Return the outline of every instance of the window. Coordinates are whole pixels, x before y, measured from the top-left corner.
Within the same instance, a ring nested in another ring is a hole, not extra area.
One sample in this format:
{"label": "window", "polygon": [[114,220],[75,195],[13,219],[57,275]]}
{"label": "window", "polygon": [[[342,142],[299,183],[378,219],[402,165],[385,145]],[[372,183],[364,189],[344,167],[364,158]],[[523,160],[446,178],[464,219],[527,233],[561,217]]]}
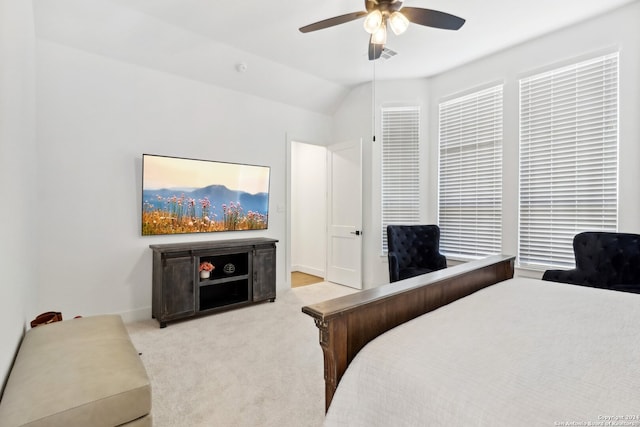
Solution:
{"label": "window", "polygon": [[440,246],[443,253],[464,258],[478,258],[501,252],[502,206],[502,137],[503,87],[500,85],[441,103],[439,107],[439,180],[438,221],[441,231]]}
{"label": "window", "polygon": [[416,106],[407,107],[382,107],[382,235],[382,252],[387,253],[387,242],[386,227],[390,224],[416,224],[420,222],[420,179],[419,156],[419,140],[420,108]]}
{"label": "window", "polygon": [[543,268],[550,266],[570,268],[574,265],[572,241],[575,234],[587,230],[617,231],[618,101],[618,54],[615,53],[526,78],[520,80],[520,201],[519,224],[519,265]]}

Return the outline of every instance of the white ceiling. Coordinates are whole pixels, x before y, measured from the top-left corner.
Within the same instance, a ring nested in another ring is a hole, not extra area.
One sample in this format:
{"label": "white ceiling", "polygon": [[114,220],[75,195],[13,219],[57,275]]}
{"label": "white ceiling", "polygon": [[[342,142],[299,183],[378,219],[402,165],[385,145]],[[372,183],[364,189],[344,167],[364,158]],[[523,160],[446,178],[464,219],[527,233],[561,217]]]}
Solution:
{"label": "white ceiling", "polygon": [[[306,80],[306,85],[327,98],[314,101],[323,105],[317,111],[329,110],[330,100],[349,87],[372,79],[373,63],[367,59],[368,34],[362,28],[362,19],[304,35],[298,31],[299,27],[341,14],[364,10],[364,0],[34,0],[36,32],[38,37],[91,52],[205,81],[212,80],[238,90],[251,85],[251,72],[258,71],[262,78],[255,77],[256,90],[267,91],[263,79],[267,74],[274,82],[273,96],[278,97],[278,81]],[[387,46],[399,54],[391,59],[376,62],[376,79],[416,78],[430,76],[508,47],[638,0],[547,0],[525,1],[501,0],[406,0],[403,5],[435,9],[465,18],[467,22],[459,31],[440,30],[411,24],[407,32],[399,36],[390,35]],[[247,65],[245,81],[238,81],[236,67],[240,62]],[[258,96],[271,96],[266,92]]]}

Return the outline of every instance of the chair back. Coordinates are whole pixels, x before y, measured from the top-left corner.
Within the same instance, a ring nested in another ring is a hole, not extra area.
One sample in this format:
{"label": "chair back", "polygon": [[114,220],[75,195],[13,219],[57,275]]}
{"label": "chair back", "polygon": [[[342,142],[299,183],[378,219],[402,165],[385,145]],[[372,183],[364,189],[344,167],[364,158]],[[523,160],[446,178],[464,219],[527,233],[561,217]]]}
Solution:
{"label": "chair back", "polygon": [[437,225],[387,225],[387,237],[388,251],[396,254],[400,268],[424,266],[429,265],[429,261],[435,258],[439,253],[440,230]]}
{"label": "chair back", "polygon": [[387,225],[389,280],[392,282],[446,268],[446,257],[439,252],[440,230],[437,225]]}
{"label": "chair back", "polygon": [[573,245],[576,265],[576,269],[583,271],[589,283],[603,285],[630,284],[640,284],[640,235],[627,233],[605,232],[583,232],[574,236]]}

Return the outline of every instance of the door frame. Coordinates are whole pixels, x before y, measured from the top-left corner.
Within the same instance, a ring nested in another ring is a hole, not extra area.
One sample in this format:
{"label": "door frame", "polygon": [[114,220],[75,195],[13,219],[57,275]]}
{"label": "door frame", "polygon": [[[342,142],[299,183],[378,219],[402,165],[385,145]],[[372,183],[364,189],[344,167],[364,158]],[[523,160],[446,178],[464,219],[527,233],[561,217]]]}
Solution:
{"label": "door frame", "polygon": [[[287,289],[291,288],[292,260],[291,252],[292,236],[292,155],[292,143],[299,143],[327,148],[325,145],[308,141],[302,138],[296,138],[287,133],[285,148],[286,167],[285,186],[285,203],[286,205],[285,214],[285,281]],[[326,247],[325,250],[325,263],[324,268],[326,277]],[[327,225],[325,220],[325,230]]]}
{"label": "door frame", "polygon": [[[285,134],[285,160],[286,164],[285,177],[285,207],[277,206],[277,212],[282,213],[284,210],[285,216],[285,258],[284,281],[287,289],[291,288],[292,260],[291,252],[292,232],[292,143],[299,143],[323,147],[327,149],[327,156],[329,156],[329,146],[322,144],[311,142],[303,138],[297,138],[289,134]],[[361,159],[361,173],[360,182],[361,209],[364,209],[363,203],[364,179],[364,163],[363,140],[361,137],[353,140],[359,140],[361,149],[360,155]],[[361,289],[364,289],[364,259],[365,253],[364,240],[361,235],[360,240],[362,245],[361,250],[360,282]],[[325,280],[328,273],[328,254],[329,250],[327,241],[327,247],[325,247]],[[328,211],[324,226],[327,237],[328,233],[329,212]],[[360,231],[364,226],[364,216],[360,220]],[[329,176],[327,176],[326,186],[328,193]],[[329,202],[327,199],[327,210],[329,207]]]}

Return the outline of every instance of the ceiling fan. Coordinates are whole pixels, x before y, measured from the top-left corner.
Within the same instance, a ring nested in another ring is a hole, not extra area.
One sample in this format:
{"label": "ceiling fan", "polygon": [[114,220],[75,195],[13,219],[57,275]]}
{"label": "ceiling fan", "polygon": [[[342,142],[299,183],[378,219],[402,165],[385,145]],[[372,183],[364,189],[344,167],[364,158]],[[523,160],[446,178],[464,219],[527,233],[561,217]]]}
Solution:
{"label": "ceiling fan", "polygon": [[465,19],[446,13],[435,10],[402,6],[402,0],[365,0],[366,11],[354,12],[326,19],[300,28],[301,33],[307,33],[349,22],[366,16],[364,23],[365,30],[371,34],[369,42],[368,55],[370,60],[378,59],[381,55],[386,42],[387,24],[396,35],[402,34],[407,29],[410,22],[420,25],[449,30],[457,30],[465,23]]}

